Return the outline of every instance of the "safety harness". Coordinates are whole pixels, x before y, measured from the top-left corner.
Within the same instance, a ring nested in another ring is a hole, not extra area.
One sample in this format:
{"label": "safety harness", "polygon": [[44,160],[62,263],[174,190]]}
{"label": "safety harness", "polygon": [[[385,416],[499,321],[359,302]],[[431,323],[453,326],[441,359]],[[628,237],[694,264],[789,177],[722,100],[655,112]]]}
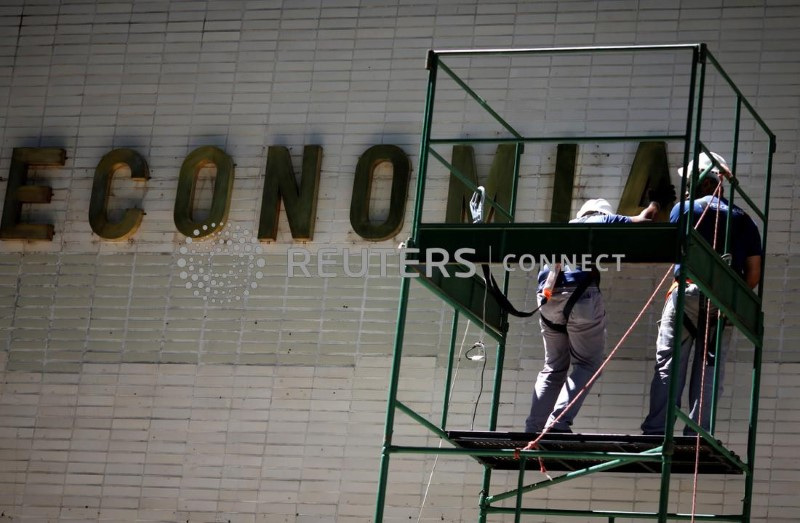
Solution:
{"label": "safety harness", "polygon": [[[547,297],[543,297],[539,306],[530,311],[519,311],[507,298],[493,276],[488,264],[482,264],[482,270],[487,289],[503,311],[516,317],[530,317],[540,310],[548,301]],[[591,267],[590,276],[582,279],[578,284],[568,299],[563,309],[564,323],[562,324],[552,322],[540,314],[540,319],[548,327],[559,332],[567,333],[566,324],[573,308],[591,284],[600,285],[600,274],[596,267]],[[483,201],[485,197],[485,189],[480,185],[470,200],[470,207],[473,223],[483,223]],[[580,218],[581,223],[586,220],[593,212]]]}
{"label": "safety harness", "polygon": [[[716,344],[712,342],[716,339],[716,331],[717,327],[714,322],[707,326],[707,312],[709,305],[709,299],[701,295],[698,310],[698,321],[697,326],[688,315],[684,311],[683,318],[683,326],[695,342],[696,350],[703,351],[704,346],[709,348],[704,351],[706,355],[705,362],[707,366],[714,367],[716,359]],[[667,299],[669,299],[673,292],[678,288],[679,282],[674,281],[667,292]],[[687,280],[687,284],[692,283],[691,280]],[[725,319],[723,316],[723,327],[725,324]],[[699,335],[704,333],[705,337]]]}
{"label": "safety harness", "polygon": [[[582,279],[578,284],[566,302],[563,310],[564,324],[555,323],[540,315],[540,320],[548,327],[559,332],[567,333],[567,323],[572,310],[577,302],[591,285],[596,284],[599,288],[600,278],[600,274],[596,267],[592,267],[590,271],[590,276]],[[546,303],[545,299],[542,304]]]}

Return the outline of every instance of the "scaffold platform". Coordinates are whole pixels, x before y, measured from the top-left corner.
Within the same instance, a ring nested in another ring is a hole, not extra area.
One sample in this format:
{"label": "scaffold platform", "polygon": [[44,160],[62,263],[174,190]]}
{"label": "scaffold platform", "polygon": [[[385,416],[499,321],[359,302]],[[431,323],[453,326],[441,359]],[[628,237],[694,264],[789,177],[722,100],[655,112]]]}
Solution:
{"label": "scaffold platform", "polygon": [[[639,454],[656,449],[664,444],[664,437],[657,435],[635,435],[568,433],[547,433],[538,443],[538,449],[556,454],[567,453],[584,456],[588,453],[612,453]],[[673,436],[672,473],[681,474],[743,474],[742,469],[734,464],[729,457],[701,438],[698,452],[698,438],[694,436]],[[477,450],[520,449],[536,438],[539,433],[475,431],[449,431],[448,436],[450,441],[460,448]],[[547,471],[576,471],[607,462],[608,458],[604,459],[544,457],[541,461]],[[497,470],[520,470],[519,460],[512,456],[475,456],[476,460],[487,467]],[[662,470],[660,461],[625,462],[611,471],[615,472],[660,474]],[[538,459],[528,459],[525,468],[529,470],[539,469],[541,465]]]}

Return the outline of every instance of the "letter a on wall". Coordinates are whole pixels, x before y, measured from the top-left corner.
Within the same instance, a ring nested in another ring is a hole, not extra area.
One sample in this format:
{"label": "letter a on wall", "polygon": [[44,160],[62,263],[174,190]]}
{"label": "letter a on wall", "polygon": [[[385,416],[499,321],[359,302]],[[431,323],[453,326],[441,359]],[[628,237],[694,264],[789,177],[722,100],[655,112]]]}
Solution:
{"label": "letter a on wall", "polygon": [[108,218],[107,207],[114,173],[119,169],[126,166],[130,169],[132,180],[146,180],[150,178],[148,165],[143,157],[132,149],[119,148],[107,153],[100,161],[95,171],[89,209],[89,222],[93,231],[102,238],[112,240],[122,240],[134,234],[140,225],[144,215],[143,209],[130,208],[126,209],[122,219],[116,222],[111,222]]}
{"label": "letter a on wall", "polygon": [[[670,184],[668,160],[665,142],[641,142],[638,147],[628,178],[621,197],[617,213],[625,215],[633,215],[639,213],[646,204],[645,199],[648,188],[656,189]],[[668,219],[670,209],[661,209],[656,220],[664,221]]]}
{"label": "letter a on wall", "polygon": [[269,146],[258,233],[258,240],[277,240],[278,224],[281,200],[283,201],[292,237],[296,240],[312,240],[316,216],[317,200],[323,148],[317,145],[309,145],[304,147],[300,185],[298,189],[292,164],[290,152],[285,146]]}
{"label": "letter a on wall", "polygon": [[[393,145],[383,144],[370,147],[359,159],[356,169],[353,187],[350,214],[350,221],[354,231],[364,239],[376,241],[388,239],[397,234],[402,227],[410,177],[410,161],[404,151],[398,147]],[[385,221],[381,223],[373,223],[369,216],[369,206],[372,182],[375,169],[381,162],[391,162],[393,169],[393,175],[391,187],[389,212]]]}
{"label": "letter a on wall", "polygon": [[[174,220],[177,230],[186,236],[197,238],[201,238],[219,230],[223,227],[226,220],[231,198],[234,178],[234,164],[232,158],[219,148],[212,146],[205,146],[194,150],[186,158],[181,167],[174,210]],[[201,222],[195,222],[192,217],[194,206],[195,191],[200,170],[211,165],[215,165],[217,171],[210,212],[208,218]]]}
{"label": "letter a on wall", "polygon": [[0,227],[0,239],[7,240],[15,239],[30,240],[52,240],[54,233],[54,228],[52,224],[44,224],[26,223],[21,221],[22,204],[50,203],[52,196],[52,189],[48,186],[27,185],[28,168],[33,165],[48,166],[64,166],[66,159],[66,150],[58,148],[14,148],[12,154]]}

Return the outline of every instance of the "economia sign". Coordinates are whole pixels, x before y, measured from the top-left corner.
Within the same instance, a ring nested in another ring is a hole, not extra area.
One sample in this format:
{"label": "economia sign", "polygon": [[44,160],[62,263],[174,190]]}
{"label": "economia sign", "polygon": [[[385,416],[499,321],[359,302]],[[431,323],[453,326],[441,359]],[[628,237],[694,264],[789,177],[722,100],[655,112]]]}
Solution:
{"label": "economia sign", "polygon": [[[395,145],[381,144],[370,147],[360,157],[356,166],[350,205],[350,220],[353,231],[366,240],[377,241],[392,238],[402,228],[412,166],[405,152]],[[258,228],[257,240],[275,241],[278,233],[278,219],[282,202],[293,239],[301,241],[313,240],[323,147],[308,144],[304,148],[299,186],[296,178],[288,149],[282,146],[269,146]],[[234,161],[226,152],[214,146],[203,146],[189,153],[180,168],[173,216],[177,231],[199,240],[219,232],[226,222],[234,183]],[[22,218],[22,205],[51,203],[52,189],[48,186],[28,184],[27,178],[30,167],[66,165],[66,152],[63,148],[13,148],[0,229],[0,240],[52,240],[55,231],[52,224],[24,222]],[[122,148],[112,150],[101,158],[94,172],[88,216],[93,233],[106,240],[124,240],[136,234],[146,212],[139,208],[127,208],[120,219],[113,221],[108,218],[108,203],[115,172],[127,166],[133,179],[146,183],[150,176],[147,161],[133,149]],[[637,151],[619,207],[621,211],[637,207],[646,187],[656,185],[668,179],[666,151],[664,142],[642,142]],[[573,144],[558,145],[551,221],[567,221],[571,205],[577,147]],[[507,208],[513,191],[515,145],[502,143],[497,148],[485,187],[493,201]],[[388,215],[383,221],[372,221],[369,216],[370,191],[376,167],[387,161],[393,167]],[[461,179],[451,173],[449,184],[445,223],[465,221],[471,191]],[[195,191],[201,169],[214,166],[216,173],[210,207],[206,218],[200,222],[194,219]],[[477,185],[477,173],[472,148],[468,146],[453,146],[452,167]]]}

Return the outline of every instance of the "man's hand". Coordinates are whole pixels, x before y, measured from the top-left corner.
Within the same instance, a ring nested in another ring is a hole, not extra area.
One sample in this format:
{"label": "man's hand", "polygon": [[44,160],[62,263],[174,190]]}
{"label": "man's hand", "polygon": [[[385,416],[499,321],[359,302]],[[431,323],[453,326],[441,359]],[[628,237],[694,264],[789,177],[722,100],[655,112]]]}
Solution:
{"label": "man's hand", "polygon": [[670,209],[673,204],[676,200],[676,192],[674,184],[661,184],[660,186],[648,190],[647,195],[649,202],[654,202],[658,203],[661,209]]}
{"label": "man's hand", "polygon": [[719,172],[720,180],[721,182],[723,178],[727,180],[730,180],[733,176],[732,172],[724,165],[720,165],[720,167]]}

